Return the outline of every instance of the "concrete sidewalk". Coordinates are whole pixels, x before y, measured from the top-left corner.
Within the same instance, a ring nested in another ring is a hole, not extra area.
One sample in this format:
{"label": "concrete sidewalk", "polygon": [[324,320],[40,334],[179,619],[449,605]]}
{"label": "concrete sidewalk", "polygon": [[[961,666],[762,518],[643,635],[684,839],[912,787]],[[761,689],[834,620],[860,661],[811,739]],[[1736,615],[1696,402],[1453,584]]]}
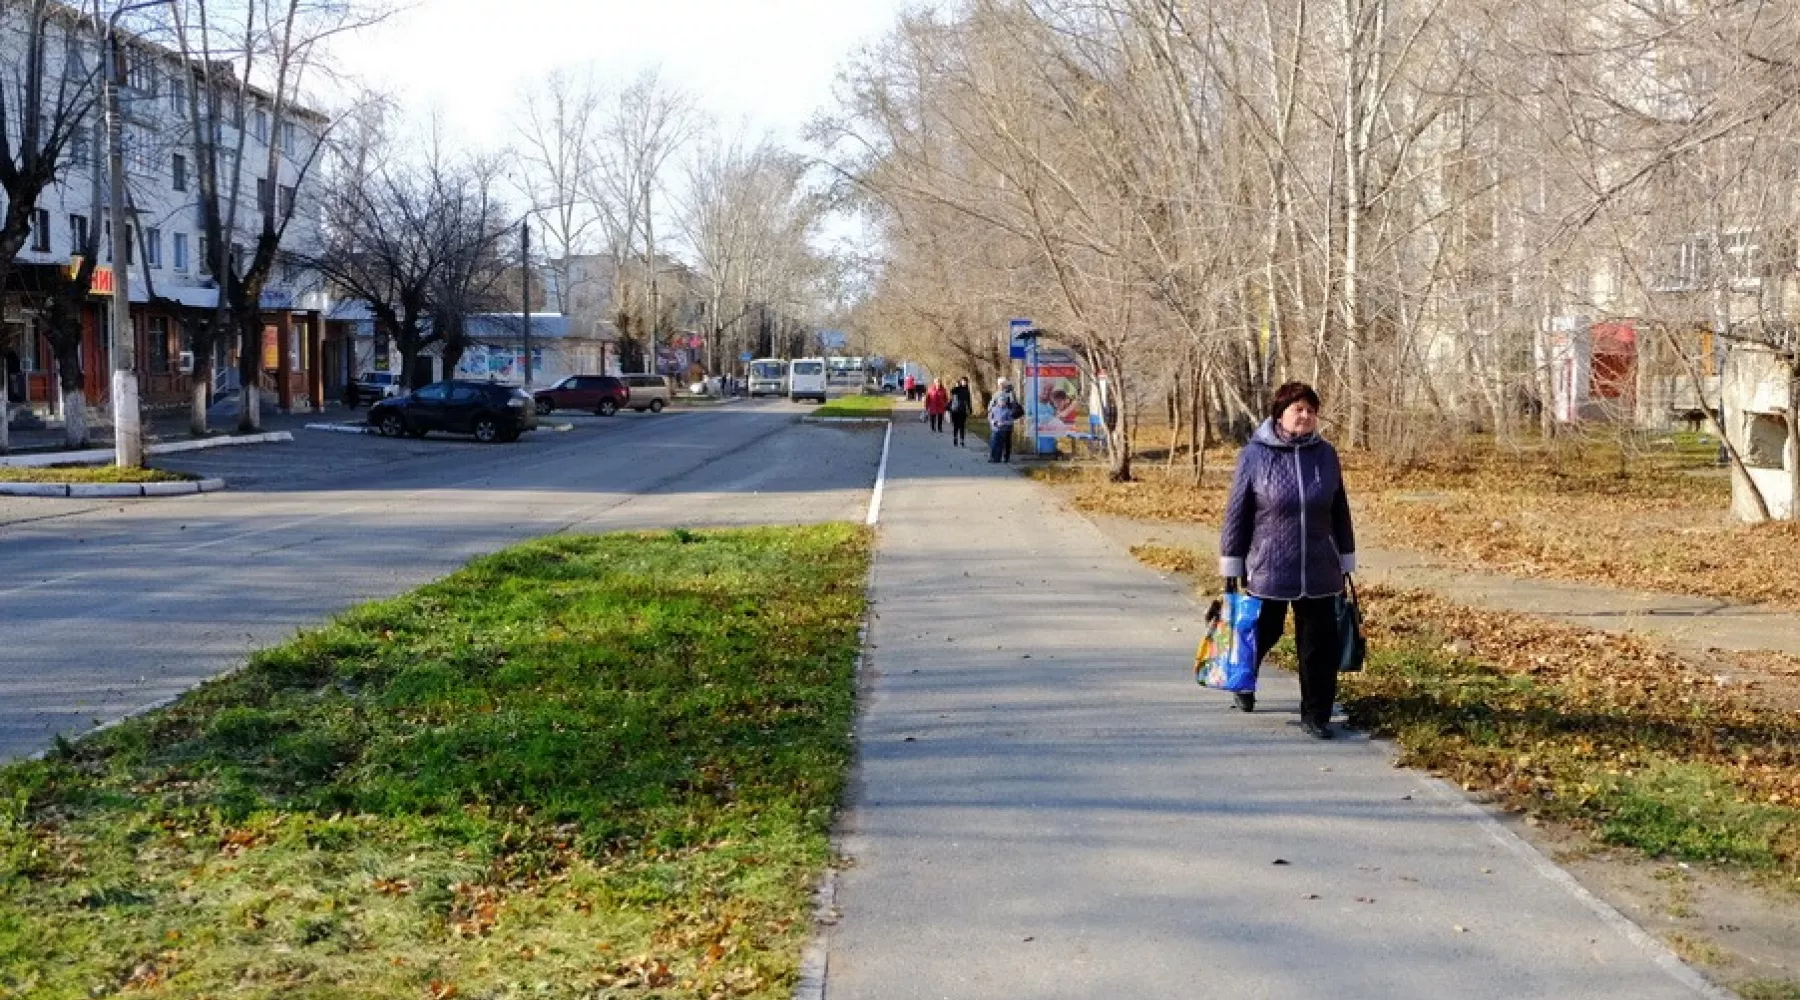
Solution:
{"label": "concrete sidewalk", "polygon": [[834,1000],[873,998],[1419,998],[1685,998],[1721,994],[1462,798],[1426,775],[1392,768],[1387,750],[1356,736],[1320,743],[1299,734],[1294,679],[1272,670],[1254,716],[1231,712],[1227,696],[1195,687],[1190,670],[1200,613],[1179,584],[1161,579],[1043,489],[911,421],[897,420],[876,567],[857,775],[841,843],[851,862],[837,883],[824,995]]}

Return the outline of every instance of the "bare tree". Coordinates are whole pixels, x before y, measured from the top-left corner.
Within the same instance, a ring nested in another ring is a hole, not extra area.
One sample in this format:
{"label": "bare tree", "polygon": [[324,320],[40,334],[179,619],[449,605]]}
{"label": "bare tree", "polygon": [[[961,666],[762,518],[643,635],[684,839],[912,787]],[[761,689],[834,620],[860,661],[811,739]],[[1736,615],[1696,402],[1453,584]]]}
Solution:
{"label": "bare tree", "polygon": [[575,291],[573,259],[591,251],[601,230],[601,216],[592,197],[601,124],[599,118],[606,94],[591,78],[557,70],[522,95],[523,117],[518,129],[517,175],[514,179],[536,221],[554,278],[551,307],[568,315]]}
{"label": "bare tree", "polygon": [[[89,145],[99,93],[98,8],[91,16],[48,0],[29,0],[0,9],[0,33],[10,36],[5,43],[21,57],[0,72],[0,187],[7,203],[0,219],[0,289],[8,286],[16,260],[36,226],[35,220],[42,196],[69,173],[71,145]],[[64,395],[66,441],[72,445],[85,445],[88,436],[79,343],[79,317],[67,318],[59,305],[49,309],[51,333]],[[6,372],[0,372],[0,451],[7,447],[10,412]],[[93,273],[92,263],[74,277],[84,295]],[[89,246],[85,258],[91,262],[94,256]]]}
{"label": "bare tree", "polygon": [[[614,266],[616,324],[626,341],[647,341],[647,364],[654,369],[657,341],[663,320],[657,228],[672,159],[697,135],[701,122],[693,97],[666,82],[657,70],[648,70],[616,93],[604,109],[595,138],[586,192],[603,221],[605,243]],[[638,257],[643,292],[634,296],[628,286],[633,277],[626,261]]]}
{"label": "bare tree", "polygon": [[[262,295],[280,258],[297,206],[312,200],[293,194],[312,182],[313,169],[321,157],[331,120],[306,106],[305,95],[327,39],[377,21],[381,15],[351,3],[314,4],[306,0],[170,0],[174,46],[193,70],[186,115],[192,144],[198,207],[205,244],[202,255],[220,290],[212,331],[236,330],[241,384],[238,429],[254,432],[260,425]],[[197,431],[205,429],[207,386],[198,379],[194,391],[191,421]],[[252,123],[267,115],[270,131],[254,145]],[[196,357],[209,357],[212,344],[196,344]]]}

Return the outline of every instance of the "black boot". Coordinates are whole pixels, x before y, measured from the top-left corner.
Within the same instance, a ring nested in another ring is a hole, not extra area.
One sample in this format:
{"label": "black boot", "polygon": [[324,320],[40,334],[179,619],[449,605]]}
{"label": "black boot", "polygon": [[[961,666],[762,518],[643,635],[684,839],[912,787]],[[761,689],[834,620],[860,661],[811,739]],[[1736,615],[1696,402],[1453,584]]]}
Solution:
{"label": "black boot", "polygon": [[1302,723],[1303,730],[1307,735],[1316,739],[1327,740],[1334,737],[1328,721],[1322,722],[1309,718],[1303,718]]}
{"label": "black boot", "polygon": [[1255,692],[1233,692],[1233,701],[1236,708],[1245,713],[1253,712],[1255,704]]}

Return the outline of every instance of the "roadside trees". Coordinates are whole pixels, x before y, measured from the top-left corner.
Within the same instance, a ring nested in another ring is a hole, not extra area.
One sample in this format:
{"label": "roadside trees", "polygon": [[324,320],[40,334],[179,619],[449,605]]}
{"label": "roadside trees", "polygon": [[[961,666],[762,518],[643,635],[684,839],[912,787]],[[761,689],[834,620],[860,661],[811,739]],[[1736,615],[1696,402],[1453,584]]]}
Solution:
{"label": "roadside trees", "polygon": [[[314,172],[332,121],[309,108],[305,96],[327,39],[373,22],[379,16],[354,3],[317,4],[302,0],[171,0],[169,7],[173,44],[193,73],[185,91],[187,136],[192,152],[196,206],[203,240],[199,256],[217,283],[219,292],[214,322],[192,326],[198,336],[236,333],[241,387],[238,429],[252,432],[260,426],[263,294],[284,251],[317,241],[316,219],[303,219],[290,240],[298,206],[314,201],[295,193],[315,182]],[[197,434],[206,430],[207,380],[195,379],[189,422]],[[211,357],[213,343],[194,343],[196,358]]]}

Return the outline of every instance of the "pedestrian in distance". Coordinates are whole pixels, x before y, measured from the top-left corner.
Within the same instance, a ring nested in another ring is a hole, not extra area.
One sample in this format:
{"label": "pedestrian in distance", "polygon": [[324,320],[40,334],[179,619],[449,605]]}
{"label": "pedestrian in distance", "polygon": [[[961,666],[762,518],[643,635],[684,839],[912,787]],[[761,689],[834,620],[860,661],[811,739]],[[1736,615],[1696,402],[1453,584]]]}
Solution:
{"label": "pedestrian in distance", "polygon": [[910,402],[915,400],[916,380],[915,376],[909,374],[904,377],[903,388],[906,401]]}
{"label": "pedestrian in distance", "polygon": [[988,420],[991,430],[989,463],[1010,462],[1012,449],[1012,428],[1014,423],[1023,412],[1023,408],[1014,395],[1008,381],[1003,378],[998,381],[998,389],[988,408]]}
{"label": "pedestrian in distance", "polygon": [[[1288,382],[1276,390],[1266,419],[1240,454],[1222,525],[1220,568],[1228,593],[1240,585],[1262,602],[1256,632],[1258,662],[1281,637],[1289,610],[1293,611],[1301,693],[1300,719],[1306,734],[1321,739],[1331,738],[1330,719],[1336,696],[1340,653],[1336,605],[1356,564],[1354,532],[1339,456],[1318,433],[1320,401],[1313,389],[1303,382]],[[1254,693],[1243,692],[1233,695],[1238,708],[1248,713],[1254,709]]]}
{"label": "pedestrian in distance", "polygon": [[933,379],[924,396],[924,406],[932,432],[940,433],[944,430],[945,417],[949,403],[949,392],[939,379]]}
{"label": "pedestrian in distance", "polygon": [[966,430],[968,421],[973,409],[971,392],[968,377],[962,377],[950,391],[947,410],[952,430],[952,442],[954,446],[963,446],[966,442]]}

